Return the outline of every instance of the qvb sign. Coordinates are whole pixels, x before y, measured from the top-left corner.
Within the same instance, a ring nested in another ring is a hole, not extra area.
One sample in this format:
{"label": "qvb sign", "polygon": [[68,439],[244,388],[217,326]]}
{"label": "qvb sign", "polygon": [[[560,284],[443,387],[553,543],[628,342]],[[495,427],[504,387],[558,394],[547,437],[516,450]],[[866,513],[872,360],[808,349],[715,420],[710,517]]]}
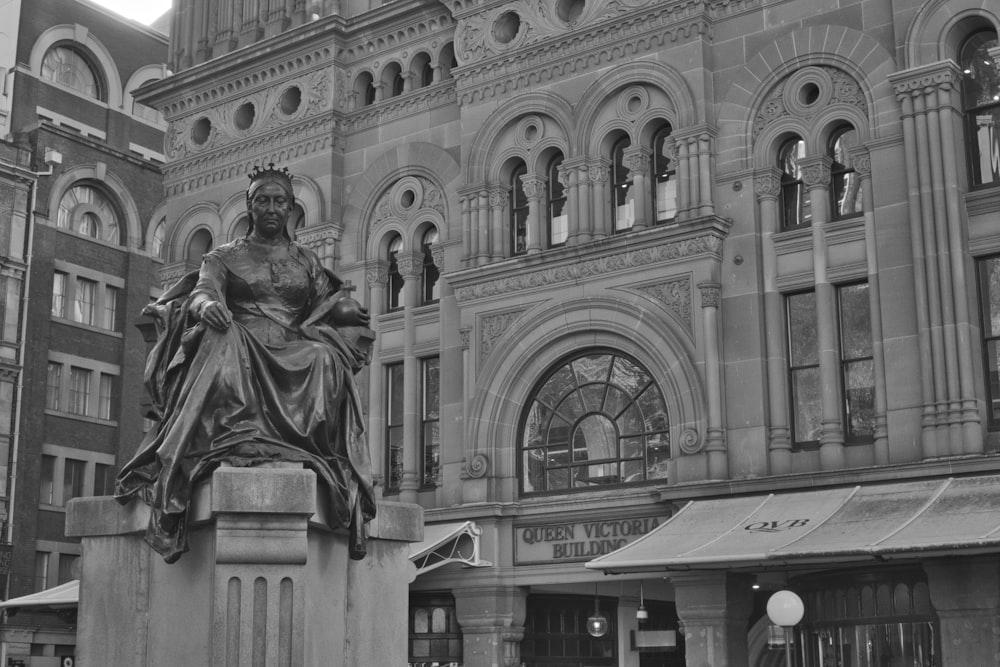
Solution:
{"label": "qvb sign", "polygon": [[515,527],[515,564],[527,564],[585,561],[615,551],[654,529],[668,518],[669,514],[649,516]]}
{"label": "qvb sign", "polygon": [[779,533],[788,531],[797,528],[808,526],[810,519],[798,519],[771,520],[755,521],[747,524],[743,526],[745,531],[755,533]]}

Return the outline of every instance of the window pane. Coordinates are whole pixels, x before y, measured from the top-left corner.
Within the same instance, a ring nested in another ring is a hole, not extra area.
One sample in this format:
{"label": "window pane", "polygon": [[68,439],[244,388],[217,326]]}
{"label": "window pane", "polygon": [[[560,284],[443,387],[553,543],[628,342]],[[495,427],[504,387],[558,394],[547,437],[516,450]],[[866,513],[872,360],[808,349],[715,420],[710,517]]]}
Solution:
{"label": "window pane", "polygon": [[793,367],[809,365],[818,363],[818,335],[816,319],[815,292],[801,293],[787,296],[790,357],[790,362]]}
{"label": "window pane", "polygon": [[56,585],[60,585],[68,582],[74,579],[78,578],[78,571],[77,566],[80,556],[71,554],[58,554],[58,580]]}
{"label": "window pane", "polygon": [[35,591],[39,592],[48,588],[48,574],[49,558],[50,554],[47,552],[37,551],[35,555],[34,577],[35,579]]}
{"label": "window pane", "polygon": [[61,318],[65,316],[67,285],[67,274],[58,271],[53,274],[52,316]]}
{"label": "window pane", "polygon": [[54,502],[54,474],[56,460],[54,456],[46,455],[42,455],[40,470],[39,499],[39,504],[52,505]]}
{"label": "window pane", "polygon": [[568,231],[568,218],[566,208],[566,198],[564,185],[560,177],[560,167],[562,163],[561,156],[551,162],[548,172],[548,214],[550,237],[549,241],[551,246],[560,245],[566,242]]}
{"label": "window pane", "polygon": [[841,337],[842,356],[845,360],[871,356],[872,352],[871,327],[871,314],[869,302],[868,284],[860,284],[838,288],[838,293],[840,301]]}
{"label": "window pane", "polygon": [[95,467],[93,495],[98,496],[112,495],[114,492],[114,484],[115,478],[114,471],[114,467],[110,465],[97,463]]}
{"label": "window pane", "polygon": [[76,285],[76,291],[74,303],[74,321],[90,325],[94,325],[96,293],[97,283],[93,281],[81,278],[77,278]]}
{"label": "window pane", "polygon": [[1000,78],[989,52],[998,45],[997,34],[990,29],[972,35],[962,47],[959,59],[963,74],[963,96],[973,183],[978,184],[1000,184]]}
{"label": "window pane", "polygon": [[63,488],[63,504],[74,498],[84,496],[84,475],[86,464],[84,461],[72,459],[64,459],[64,465]]}
{"label": "window pane", "polygon": [[434,262],[432,246],[437,243],[438,235],[436,230],[432,229],[424,235],[422,247],[424,257],[423,262],[423,299],[425,303],[437,301],[440,297],[439,288],[439,270]]}
{"label": "window pane", "polygon": [[821,407],[821,387],[819,371],[818,367],[811,367],[798,370],[792,372],[791,377],[792,386],[791,390],[794,409],[794,438],[797,443],[818,441],[820,437],[822,416]]}
{"label": "window pane", "polygon": [[98,98],[100,92],[97,77],[93,69],[80,53],[70,48],[57,46],[51,49],[45,54],[41,67],[41,78],[55,82],[73,89],[90,97]]}
{"label": "window pane", "polygon": [[20,340],[20,301],[22,280],[9,276],[0,281],[0,286],[3,290],[3,302],[0,306],[0,317],[3,323],[1,334],[4,341],[15,343]]}
{"label": "window pane", "polygon": [[990,403],[989,408],[993,421],[1000,421],[1000,339],[987,341],[987,364],[986,373],[989,392],[989,397]]}
{"label": "window pane", "polygon": [[47,367],[46,406],[47,409],[60,411],[60,398],[62,378],[62,365],[50,362]]}
{"label": "window pane", "polygon": [[119,289],[112,286],[105,286],[103,328],[112,331],[117,331],[117,317]]}
{"label": "window pane", "polygon": [[80,415],[88,415],[90,411],[89,398],[90,400],[90,386],[92,375],[92,371],[71,366],[70,375],[69,398],[68,411]]}
{"label": "window pane", "polygon": [[102,373],[100,377],[99,391],[98,418],[109,420],[112,418],[112,396],[114,376]]}
{"label": "window pane", "polygon": [[982,288],[983,315],[985,334],[988,338],[1000,337],[1000,257],[994,257],[981,261],[980,266],[982,278],[981,282]]}
{"label": "window pane", "polygon": [[524,254],[527,250],[527,221],[529,209],[528,199],[524,187],[523,177],[528,173],[525,163],[519,163],[512,172],[510,182],[510,220],[511,248],[514,255]]}
{"label": "window pane", "polygon": [[[0,381],[0,435],[10,435],[12,430],[13,401],[14,391],[14,382]],[[0,466],[6,465],[6,459],[0,461]]]}
{"label": "window pane", "polygon": [[874,362],[870,360],[866,360],[844,364],[844,386],[848,423],[847,437],[869,437],[874,434],[875,422]]}

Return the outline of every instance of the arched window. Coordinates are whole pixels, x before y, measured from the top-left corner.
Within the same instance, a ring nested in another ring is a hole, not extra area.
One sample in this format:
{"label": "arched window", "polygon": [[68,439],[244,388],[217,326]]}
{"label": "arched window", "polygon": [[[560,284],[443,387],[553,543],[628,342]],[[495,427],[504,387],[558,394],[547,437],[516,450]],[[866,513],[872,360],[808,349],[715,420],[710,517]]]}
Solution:
{"label": "arched window", "polygon": [[563,161],[563,157],[560,153],[550,161],[547,172],[547,202],[549,237],[549,246],[558,246],[566,243],[568,231],[568,217],[566,209],[566,197],[564,185],[561,181],[559,171]]}
{"label": "arched window", "polygon": [[161,259],[165,259],[165,217],[155,224],[152,236],[149,251],[155,257]]}
{"label": "arched window", "polygon": [[623,137],[614,144],[612,151],[611,190],[612,202],[612,209],[614,213],[614,231],[618,232],[631,229],[635,221],[634,198],[635,194],[629,171],[624,165],[624,153],[631,143],[628,137]]}
{"label": "arched window", "polygon": [[57,227],[74,231],[80,234],[118,245],[121,240],[121,234],[119,216],[111,199],[96,187],[86,184],[79,184],[72,187],[65,193],[60,201],[57,213]]}
{"label": "arched window", "polygon": [[397,310],[403,306],[402,299],[404,282],[397,261],[397,255],[403,248],[403,242],[402,237],[397,234],[391,240],[388,247],[388,259],[390,263],[388,275],[388,291],[387,293],[389,310]]}
{"label": "arched window", "polygon": [[998,39],[996,31],[987,30],[975,33],[967,39],[960,50],[960,66],[963,72],[963,104],[965,115],[972,185],[1000,185],[1000,73],[988,50],[998,48]]}
{"label": "arched window", "polygon": [[588,351],[560,362],[535,388],[528,402],[521,426],[522,490],[527,493],[592,489],[605,486],[667,479],[670,454],[667,409],[662,393],[650,374],[636,362],[622,355],[607,351]]}
{"label": "arched window", "polygon": [[190,263],[200,264],[203,256],[213,248],[213,236],[207,229],[198,229],[191,237],[188,243],[186,255],[186,259]]}
{"label": "arched window", "polygon": [[432,228],[425,233],[422,240],[423,264],[422,278],[423,288],[423,303],[430,303],[436,302],[440,299],[439,284],[439,270],[434,261],[432,250],[432,246],[438,242],[438,234],[437,230]]}
{"label": "arched window", "polygon": [[433,67],[429,60],[424,63],[420,70],[420,77],[421,87],[425,87],[431,85],[433,82]]}
{"label": "arched window", "polygon": [[662,223],[669,222],[675,218],[677,209],[677,188],[676,173],[674,164],[667,154],[667,142],[672,130],[670,125],[665,125],[654,134],[651,161],[651,169],[654,180],[653,194],[654,198],[655,223]]}
{"label": "arched window", "polygon": [[527,252],[527,224],[529,208],[527,196],[524,191],[522,178],[527,172],[526,166],[522,161],[513,170],[510,181],[510,221],[511,247],[513,255],[521,255]]}
{"label": "arched window", "polygon": [[805,157],[805,143],[800,138],[796,137],[785,142],[781,147],[778,153],[778,166],[782,173],[781,177],[780,208],[782,219],[782,225],[785,229],[809,225],[811,221],[811,210],[802,179],[800,160]]}
{"label": "arched window", "polygon": [[354,92],[357,102],[356,101],[357,108],[368,106],[374,103],[375,99],[375,89],[373,81],[373,76],[368,72],[362,72],[355,81],[354,88]]}
{"label": "arched window", "polygon": [[858,133],[851,127],[847,126],[836,131],[831,138],[828,154],[832,158],[830,197],[832,208],[832,219],[841,219],[863,214],[860,181],[856,172],[850,165],[850,159],[849,150],[859,145]]}
{"label": "arched window", "polygon": [[97,99],[103,99],[104,93],[97,70],[79,50],[66,45],[58,45],[48,50],[44,56],[41,65],[41,77],[45,79],[70,88],[87,96]]}

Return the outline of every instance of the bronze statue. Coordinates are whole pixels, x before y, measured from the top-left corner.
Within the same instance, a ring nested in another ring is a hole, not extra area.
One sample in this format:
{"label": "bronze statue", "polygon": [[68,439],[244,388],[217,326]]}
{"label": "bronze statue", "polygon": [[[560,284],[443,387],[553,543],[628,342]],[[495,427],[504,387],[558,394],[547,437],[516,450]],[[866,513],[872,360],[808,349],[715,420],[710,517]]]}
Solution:
{"label": "bronze statue", "polygon": [[354,300],[340,295],[340,279],[324,269],[314,253],[290,240],[285,226],[295,201],[288,169],[275,169],[273,164],[252,171],[247,196],[250,227],[245,237],[219,246],[204,256],[200,271],[191,273],[143,311],[157,321],[158,339],[147,360],[145,380],[157,422],[132,460],[123,467],[116,482],[116,497],[122,504],[139,497],[153,509],[145,540],[170,563],[187,550],[187,513],[194,484],[222,463],[248,467],[275,461],[303,462],[330,489],[330,521],[351,530],[351,558],[365,556],[365,523],[375,516],[369,453],[363,437],[363,415],[354,376],[366,362],[366,350],[353,334],[369,325],[368,311]]}

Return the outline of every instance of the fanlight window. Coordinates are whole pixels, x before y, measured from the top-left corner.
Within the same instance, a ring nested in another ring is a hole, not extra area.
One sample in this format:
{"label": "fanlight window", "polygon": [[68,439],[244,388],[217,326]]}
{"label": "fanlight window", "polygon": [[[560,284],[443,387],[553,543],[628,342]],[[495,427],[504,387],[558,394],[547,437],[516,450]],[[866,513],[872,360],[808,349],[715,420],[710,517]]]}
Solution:
{"label": "fanlight window", "polygon": [[56,46],[48,51],[43,58],[41,66],[41,77],[45,79],[73,89],[89,97],[100,99],[101,95],[101,89],[98,77],[94,69],[82,54],[71,48],[64,46]]}
{"label": "fanlight window", "polygon": [[109,197],[93,186],[80,184],[72,187],[62,196],[57,213],[57,227],[72,230],[80,234],[115,244],[120,243],[120,223],[114,207]]}
{"label": "fanlight window", "polygon": [[670,454],[667,411],[662,392],[648,372],[631,359],[609,352],[590,352],[560,363],[533,392],[522,428],[522,488],[525,493],[592,489],[604,486],[667,479]]}

